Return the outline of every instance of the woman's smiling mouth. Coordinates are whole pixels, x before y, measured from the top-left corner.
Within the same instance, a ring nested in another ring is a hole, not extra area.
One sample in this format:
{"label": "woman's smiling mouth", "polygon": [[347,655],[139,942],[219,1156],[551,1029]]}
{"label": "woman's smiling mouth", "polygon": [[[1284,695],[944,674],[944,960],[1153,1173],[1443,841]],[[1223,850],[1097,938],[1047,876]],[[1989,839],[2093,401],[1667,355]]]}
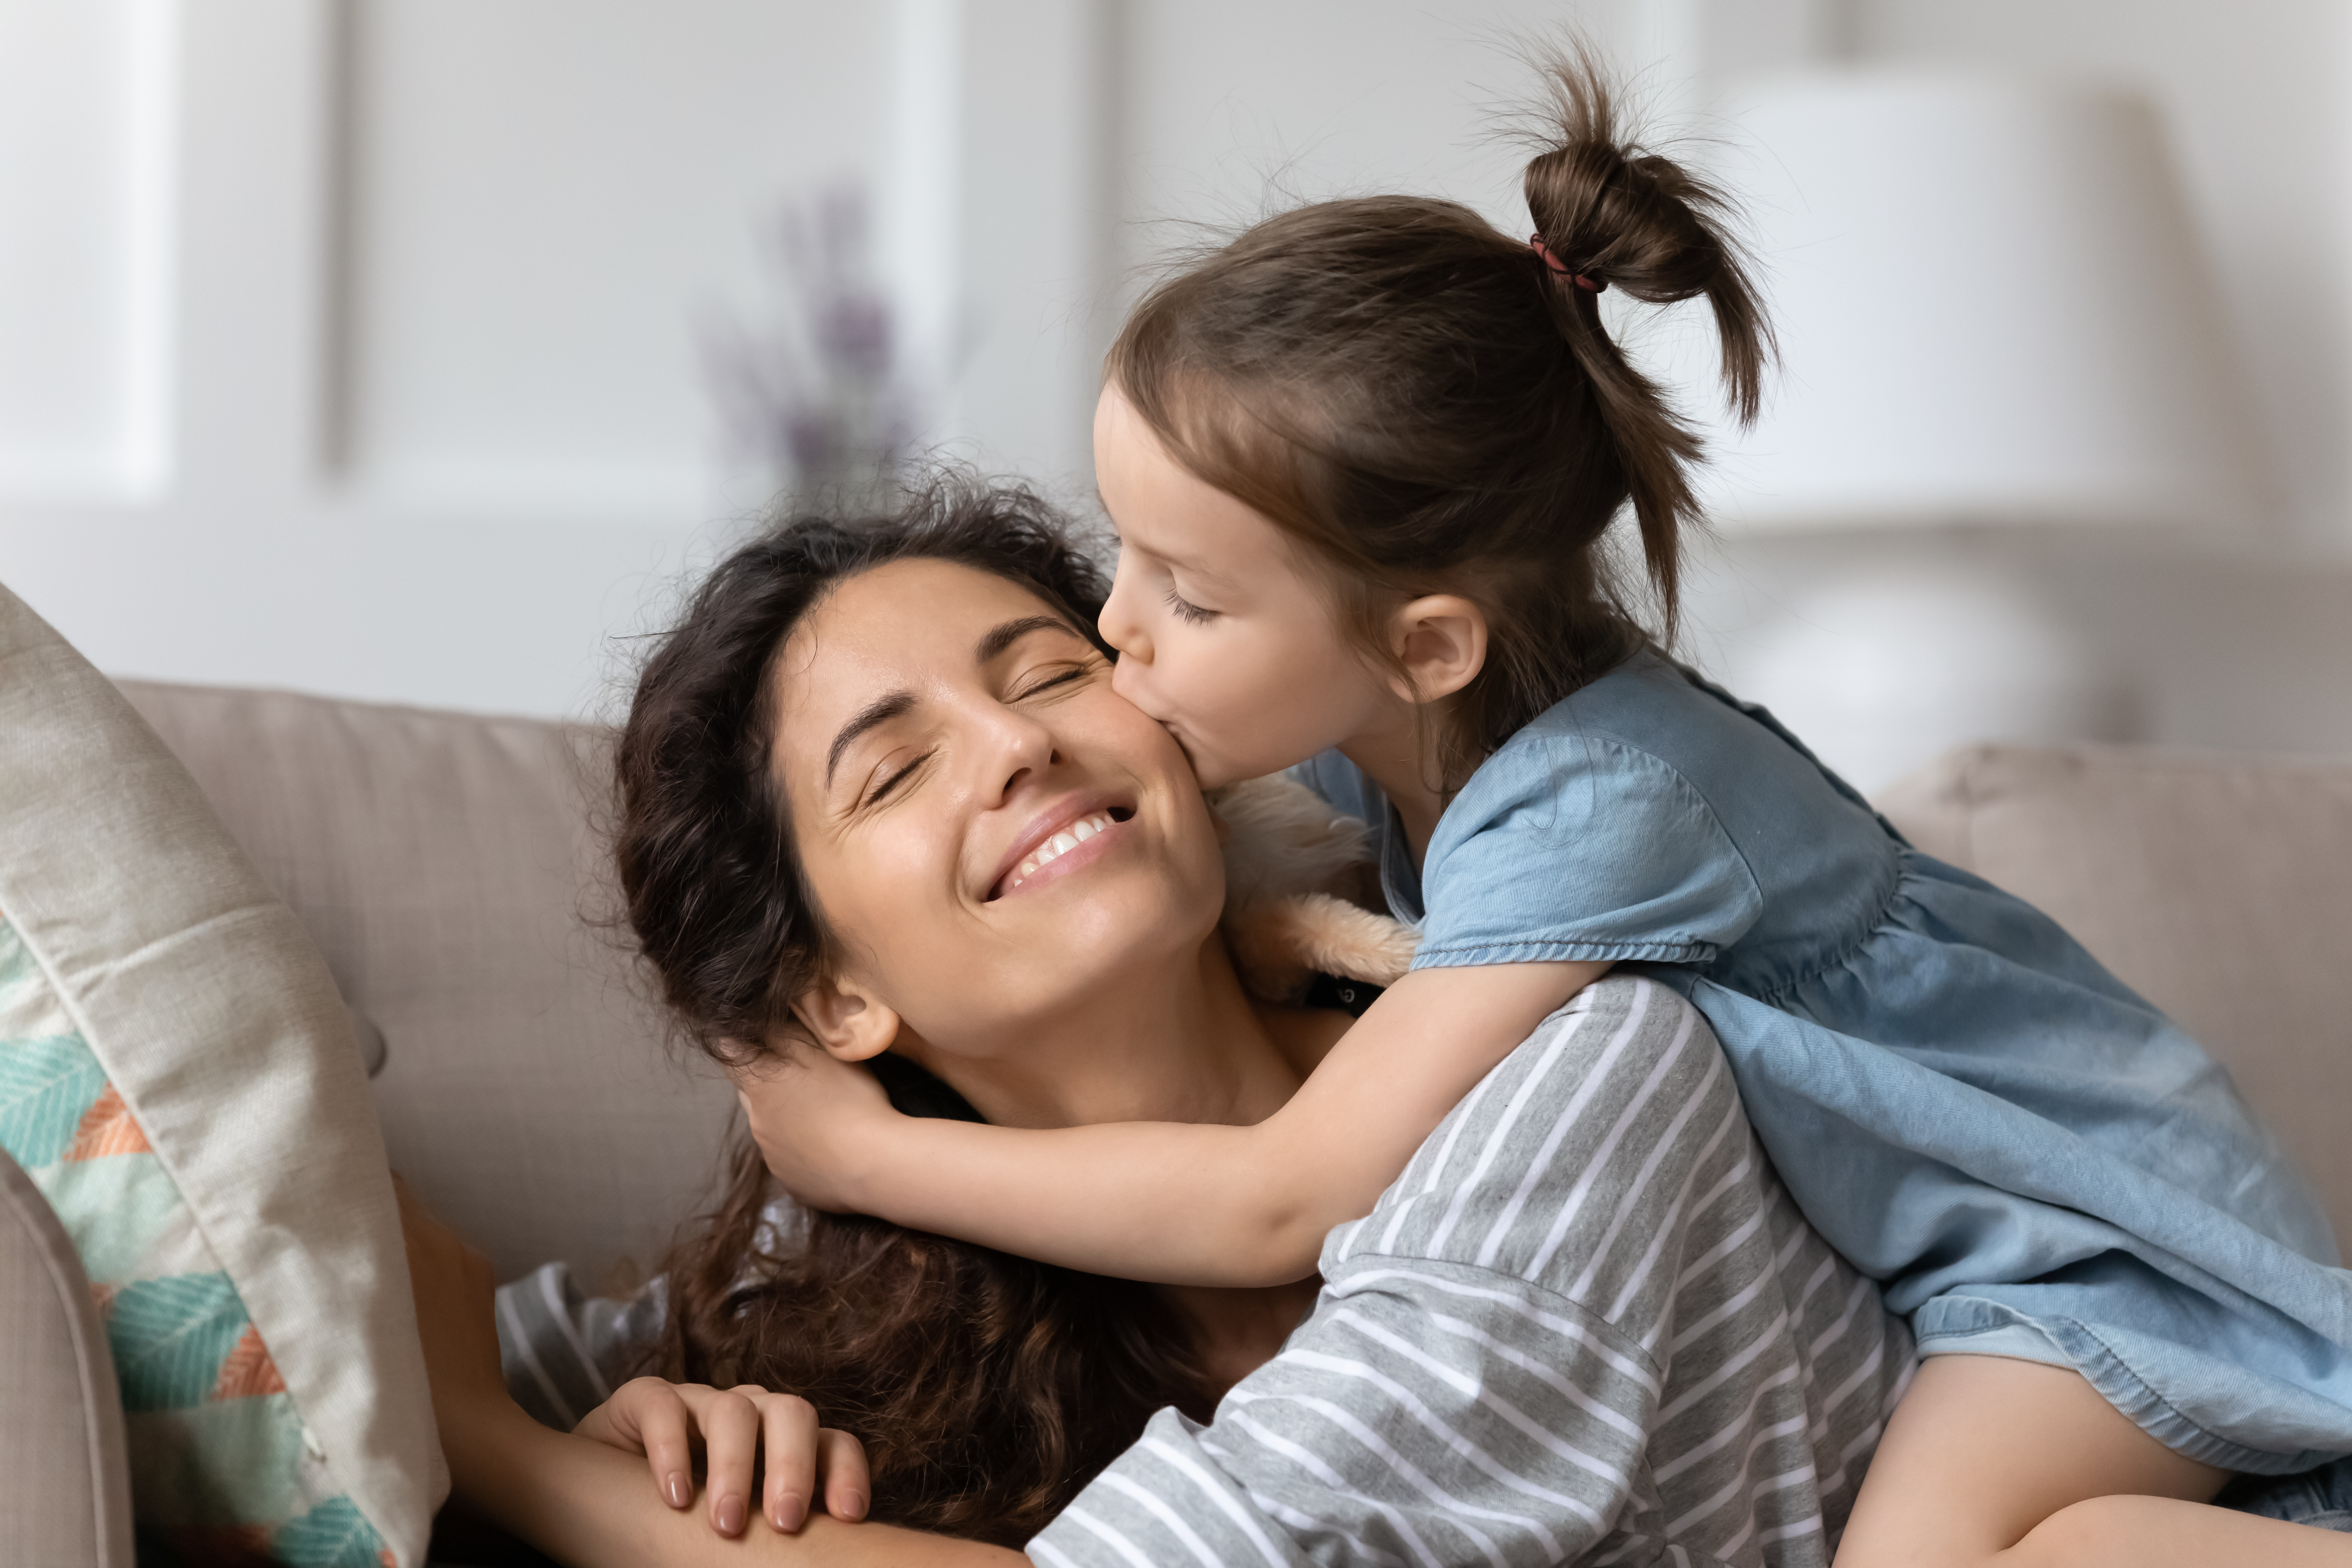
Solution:
{"label": "woman's smiling mouth", "polygon": [[1106,806],[1090,810],[1066,822],[1026,850],[987,896],[992,901],[1044,880],[1054,880],[1097,858],[1108,846],[1094,842],[1109,835],[1133,815],[1131,809]]}

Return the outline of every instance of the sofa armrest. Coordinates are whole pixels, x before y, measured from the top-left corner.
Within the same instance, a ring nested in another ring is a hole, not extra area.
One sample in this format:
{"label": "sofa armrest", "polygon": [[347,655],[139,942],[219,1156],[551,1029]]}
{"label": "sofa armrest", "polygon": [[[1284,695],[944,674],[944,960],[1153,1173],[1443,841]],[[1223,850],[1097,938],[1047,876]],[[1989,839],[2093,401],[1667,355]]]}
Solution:
{"label": "sofa armrest", "polygon": [[116,1378],[103,1327],[77,1252],[38,1189],[5,1152],[0,1151],[0,1561],[74,1568],[132,1568],[134,1557],[124,1426]]}

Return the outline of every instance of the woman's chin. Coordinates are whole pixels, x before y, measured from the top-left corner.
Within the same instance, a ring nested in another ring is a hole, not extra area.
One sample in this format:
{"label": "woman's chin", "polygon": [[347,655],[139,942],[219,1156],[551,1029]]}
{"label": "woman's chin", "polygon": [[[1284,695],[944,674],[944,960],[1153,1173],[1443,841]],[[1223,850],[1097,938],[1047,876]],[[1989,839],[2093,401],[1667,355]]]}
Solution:
{"label": "woman's chin", "polygon": [[[1015,895],[1026,906],[992,931],[992,952],[979,956],[978,975],[940,1000],[949,1029],[923,1031],[936,1045],[961,1037],[1053,1033],[1058,1020],[1091,1014],[1103,1005],[1131,1006],[1135,996],[1154,991],[1163,977],[1197,974],[1198,954],[1215,931],[1220,906],[1199,890],[1130,879],[1078,877]],[[980,1016],[982,1006],[1001,1016],[994,1026]],[[929,971],[935,981],[950,966],[940,963]]]}

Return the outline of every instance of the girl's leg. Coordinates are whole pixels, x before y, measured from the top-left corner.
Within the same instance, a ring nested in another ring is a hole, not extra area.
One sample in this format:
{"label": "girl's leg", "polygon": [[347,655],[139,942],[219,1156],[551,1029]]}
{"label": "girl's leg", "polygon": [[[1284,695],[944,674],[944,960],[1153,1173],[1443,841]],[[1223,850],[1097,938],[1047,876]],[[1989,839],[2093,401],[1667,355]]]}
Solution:
{"label": "girl's leg", "polygon": [[2076,1373],[2039,1363],[1990,1356],[1940,1355],[1927,1359],[1893,1415],[1871,1464],[1836,1557],[1836,1568],[2207,1568],[2258,1563],[2275,1568],[2352,1564],[2352,1538],[2209,1506],[2229,1474],[2174,1454],[2112,1407]]}

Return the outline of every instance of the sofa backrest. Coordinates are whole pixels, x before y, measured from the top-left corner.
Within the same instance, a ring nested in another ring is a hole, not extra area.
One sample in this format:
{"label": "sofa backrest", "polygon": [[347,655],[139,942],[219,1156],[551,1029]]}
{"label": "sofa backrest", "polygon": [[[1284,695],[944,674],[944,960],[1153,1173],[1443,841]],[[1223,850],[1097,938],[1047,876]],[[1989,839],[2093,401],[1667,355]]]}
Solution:
{"label": "sofa backrest", "polygon": [[[394,708],[272,692],[122,682],[124,691],[189,767],[225,823],[320,943],[347,1000],[384,1033],[387,1061],[374,1083],[393,1162],[448,1220],[491,1253],[504,1278],[559,1258],[594,1289],[622,1258],[648,1269],[711,1190],[732,1106],[730,1090],[701,1060],[671,1048],[617,942],[583,919],[612,906],[591,814],[599,795],[595,732],[578,726]],[[2319,1189],[2340,1238],[2352,1233],[2352,763],[2089,745],[2063,748],[1982,747],[1957,752],[1884,794],[1878,804],[1920,848],[2017,892],[2057,918],[2105,963],[2213,1049]]]}
{"label": "sofa backrest", "polygon": [[2019,894],[2059,921],[2118,976],[2170,1015],[2215,1054],[2318,1189],[2339,1238],[2352,1245],[2352,763],[2087,744],[2051,749],[1988,745],[1954,753],[1884,794],[1876,804],[1919,848]]}
{"label": "sofa backrest", "polygon": [[577,726],[403,709],[280,693],[122,681],[122,690],[188,767],[227,828],[319,943],[347,1001],[383,1032],[385,1061],[373,1084],[391,1160],[433,1208],[492,1256],[502,1279],[561,1259],[592,1289],[657,1266],[679,1223],[709,1201],[733,1105],[731,1089],[699,1058],[667,1047],[658,1010],[647,1004],[618,941],[586,920],[611,906],[588,809],[596,795],[596,732]]}

